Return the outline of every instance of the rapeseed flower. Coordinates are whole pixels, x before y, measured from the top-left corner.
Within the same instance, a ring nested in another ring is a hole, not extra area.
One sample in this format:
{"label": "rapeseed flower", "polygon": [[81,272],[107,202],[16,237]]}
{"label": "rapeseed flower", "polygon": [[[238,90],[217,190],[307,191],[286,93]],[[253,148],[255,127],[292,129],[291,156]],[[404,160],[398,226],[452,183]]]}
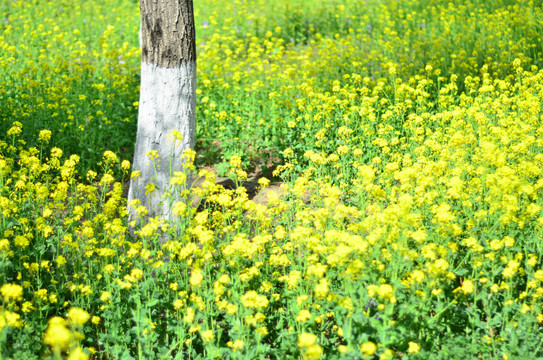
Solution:
{"label": "rapeseed flower", "polygon": [[56,351],[54,352],[66,351],[69,347],[74,338],[72,333],[67,327],[67,322],[63,319],[59,317],[54,317],[49,320],[49,323],[47,329],[44,336],[44,343],[51,346]]}
{"label": "rapeseed flower", "polygon": [[412,354],[414,354],[419,353],[421,348],[419,344],[411,341],[411,342],[408,343],[408,352]]}
{"label": "rapeseed flower", "polygon": [[250,308],[263,309],[267,307],[269,303],[269,301],[266,296],[262,295],[260,295],[255,291],[250,291],[246,292],[241,298],[242,303],[246,308]]}
{"label": "rapeseed flower", "polygon": [[73,307],[75,308],[71,308],[68,312],[68,317],[71,322],[72,323],[78,326],[82,326],[90,319],[90,315],[84,310],[79,308]]}
{"label": "rapeseed flower", "polygon": [[12,301],[22,301],[23,297],[23,287],[19,285],[15,284],[4,284],[0,289],[0,294],[2,295],[4,303],[8,303]]}
{"label": "rapeseed flower", "polygon": [[363,343],[360,348],[360,350],[364,356],[371,356],[375,354],[377,350],[377,345],[374,343],[370,341]]}

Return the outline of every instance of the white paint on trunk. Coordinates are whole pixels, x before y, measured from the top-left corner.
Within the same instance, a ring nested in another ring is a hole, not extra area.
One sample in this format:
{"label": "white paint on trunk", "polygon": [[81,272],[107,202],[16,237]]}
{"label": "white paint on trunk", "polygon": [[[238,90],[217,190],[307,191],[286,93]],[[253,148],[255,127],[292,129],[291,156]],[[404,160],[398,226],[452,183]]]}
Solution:
{"label": "white paint on trunk", "polygon": [[[163,200],[163,195],[169,191],[170,178],[175,171],[183,171],[183,163],[181,156],[186,148],[194,149],[196,94],[196,62],[187,62],[176,68],[163,68],[154,64],[142,63],[141,68],[141,86],[139,107],[137,137],[135,148],[135,155],[132,167],[133,171],[140,171],[141,175],[136,179],[131,179],[128,200],[139,199],[142,205],[146,206],[150,217],[158,216],[165,219],[169,219],[171,203],[177,199]],[[178,130],[183,136],[182,143],[174,140],[170,134],[172,130]],[[146,184],[153,182],[157,191],[146,195]],[[154,161],[150,160],[147,154],[155,149],[160,157]],[[129,206],[131,220],[136,219],[134,209]]]}

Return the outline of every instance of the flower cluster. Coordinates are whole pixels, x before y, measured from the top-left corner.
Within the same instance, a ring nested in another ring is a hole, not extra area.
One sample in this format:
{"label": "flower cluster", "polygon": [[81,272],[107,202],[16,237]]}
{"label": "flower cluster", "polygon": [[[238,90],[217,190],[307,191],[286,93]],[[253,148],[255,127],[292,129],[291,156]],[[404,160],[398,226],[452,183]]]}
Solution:
{"label": "flower cluster", "polygon": [[[127,160],[131,145],[121,127],[133,128],[137,103],[137,7],[133,1],[103,1],[73,4],[11,2],[0,39],[0,68],[10,69],[0,85],[0,358],[90,359],[113,358],[262,358],[345,359],[506,358],[540,357],[543,317],[543,262],[540,243],[543,236],[543,71],[538,19],[543,15],[540,3],[500,1],[451,3],[410,0],[402,2],[316,1],[310,6],[281,0],[252,2],[209,0],[195,4],[199,55],[198,150],[183,154],[185,172],[175,172],[163,202],[172,206],[169,218],[148,218],[145,205],[133,203],[137,219],[128,220],[126,185],[131,167]],[[253,183],[261,192],[253,198],[247,190],[255,163],[267,174]],[[220,171],[236,179],[235,187],[216,180]],[[202,166],[211,155],[217,167]],[[148,192],[156,191],[153,182],[144,185]],[[87,144],[77,147],[84,133]]]}

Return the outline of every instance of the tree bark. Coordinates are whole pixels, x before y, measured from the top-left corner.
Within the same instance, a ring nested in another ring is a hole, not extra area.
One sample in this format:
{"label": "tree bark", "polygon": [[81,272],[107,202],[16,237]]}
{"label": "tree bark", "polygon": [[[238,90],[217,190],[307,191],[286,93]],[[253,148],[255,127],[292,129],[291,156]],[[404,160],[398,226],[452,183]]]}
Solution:
{"label": "tree bark", "polygon": [[[196,95],[196,61],[194,20],[192,0],[141,0],[141,44],[142,48],[141,81],[137,134],[132,171],[141,172],[137,178],[132,178],[128,195],[130,220],[136,219],[135,206],[130,206],[133,200],[138,200],[147,208],[149,217],[157,216],[167,219],[170,215],[170,201],[164,200],[164,195],[170,193],[170,179],[175,171],[184,171],[183,162],[181,156],[186,148],[194,148]],[[182,141],[176,141],[171,135],[174,130],[182,134]],[[158,157],[153,160],[148,157],[153,149]],[[146,184],[154,183],[155,191],[150,192]]]}

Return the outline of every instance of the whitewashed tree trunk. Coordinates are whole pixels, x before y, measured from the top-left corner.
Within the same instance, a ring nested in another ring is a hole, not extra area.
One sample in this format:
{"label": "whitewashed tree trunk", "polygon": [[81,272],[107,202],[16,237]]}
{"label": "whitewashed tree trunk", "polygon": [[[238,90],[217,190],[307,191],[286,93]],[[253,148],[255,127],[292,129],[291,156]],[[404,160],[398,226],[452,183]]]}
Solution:
{"label": "whitewashed tree trunk", "polygon": [[[181,156],[185,149],[194,147],[196,95],[196,68],[195,35],[192,0],[141,0],[141,21],[140,40],[142,48],[141,83],[136,144],[132,170],[140,172],[140,176],[131,180],[128,197],[129,203],[130,219],[136,219],[135,211],[136,207],[130,205],[137,198],[148,210],[147,216],[154,217],[169,218],[171,201],[165,201],[164,196],[170,189],[169,183],[174,171],[184,171]],[[171,134],[175,130],[182,134],[183,142],[175,141]],[[156,190],[150,194],[145,186],[152,182]],[[148,155],[153,149],[159,157],[155,160],[151,160]]]}

